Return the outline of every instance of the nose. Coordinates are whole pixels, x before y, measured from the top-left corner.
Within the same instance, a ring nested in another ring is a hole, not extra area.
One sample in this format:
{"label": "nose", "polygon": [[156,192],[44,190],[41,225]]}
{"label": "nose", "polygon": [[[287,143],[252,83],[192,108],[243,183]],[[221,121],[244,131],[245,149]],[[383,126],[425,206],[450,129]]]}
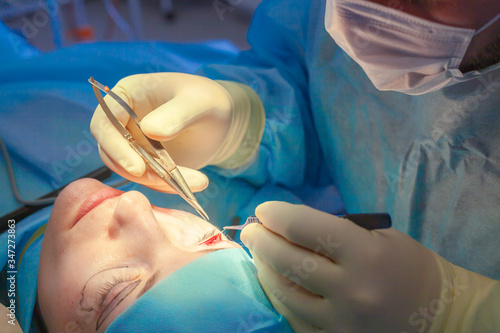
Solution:
{"label": "nose", "polygon": [[124,232],[130,232],[134,235],[138,235],[146,239],[162,234],[155,217],[149,200],[141,193],[136,191],[131,191],[121,195],[114,211],[112,220],[109,226],[109,230],[110,236],[117,236]]}

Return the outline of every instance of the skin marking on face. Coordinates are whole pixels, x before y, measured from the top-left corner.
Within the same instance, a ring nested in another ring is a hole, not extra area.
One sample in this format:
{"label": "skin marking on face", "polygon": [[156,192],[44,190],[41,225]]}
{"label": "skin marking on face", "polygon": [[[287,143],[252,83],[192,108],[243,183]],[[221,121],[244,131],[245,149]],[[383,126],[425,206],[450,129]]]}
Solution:
{"label": "skin marking on face", "polygon": [[[139,285],[142,280],[138,279],[140,276],[140,272],[135,272],[138,274],[127,275],[127,270],[130,270],[130,266],[119,266],[117,267],[105,269],[91,276],[87,281],[81,291],[80,310],[88,312],[95,311],[99,313],[96,324],[96,332],[114,309]],[[102,275],[110,275],[111,271],[113,282],[109,282],[109,276],[105,278],[105,283],[100,283],[101,287],[92,296],[92,283]],[[119,286],[121,286],[120,290],[112,294],[112,291]]]}

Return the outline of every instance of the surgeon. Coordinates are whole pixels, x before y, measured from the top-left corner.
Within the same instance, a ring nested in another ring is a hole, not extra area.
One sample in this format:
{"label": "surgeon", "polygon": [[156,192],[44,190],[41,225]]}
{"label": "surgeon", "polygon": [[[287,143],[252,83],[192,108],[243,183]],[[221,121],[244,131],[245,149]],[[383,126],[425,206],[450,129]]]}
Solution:
{"label": "surgeon", "polygon": [[[500,332],[500,227],[500,117],[500,3],[496,0],[372,1],[364,0],[263,1],[255,14],[248,36],[252,49],[240,53],[229,65],[204,66],[195,76],[176,73],[155,73],[126,77],[113,88],[143,116],[142,129],[150,137],[161,141],[179,165],[197,169],[205,167],[244,179],[256,186],[271,182],[300,192],[304,188],[320,188],[333,183],[338,189],[349,213],[386,211],[392,215],[394,229],[369,232],[351,223],[308,206],[266,201],[255,211],[263,225],[249,225],[240,236],[253,253],[262,286],[276,309],[286,317],[296,332]],[[103,135],[110,124],[98,107],[91,122],[91,130],[99,144],[103,161],[125,177],[156,189],[160,183],[116,131]],[[128,119],[122,110],[115,110],[125,125]]]}

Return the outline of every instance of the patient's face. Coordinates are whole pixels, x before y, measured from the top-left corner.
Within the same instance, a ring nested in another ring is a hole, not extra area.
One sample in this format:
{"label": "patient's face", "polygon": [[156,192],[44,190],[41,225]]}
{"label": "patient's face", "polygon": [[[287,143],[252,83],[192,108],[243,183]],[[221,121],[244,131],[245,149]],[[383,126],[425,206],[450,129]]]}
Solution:
{"label": "patient's face", "polygon": [[217,231],[213,225],[189,213],[161,208],[151,205],[145,196],[134,191],[124,193],[108,187],[95,180],[83,179],[70,184],[59,196],[54,206],[44,237],[40,259],[38,286],[40,308],[49,330],[56,332],[103,332],[116,317],[154,284],[181,267],[211,251],[231,247],[239,247],[233,242],[224,240],[207,245],[196,245]]}

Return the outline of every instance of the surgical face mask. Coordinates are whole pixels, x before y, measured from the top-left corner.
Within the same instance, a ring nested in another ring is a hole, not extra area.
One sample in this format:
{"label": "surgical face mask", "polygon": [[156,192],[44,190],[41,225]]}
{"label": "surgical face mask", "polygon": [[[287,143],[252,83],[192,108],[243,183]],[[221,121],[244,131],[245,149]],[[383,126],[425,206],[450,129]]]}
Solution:
{"label": "surgical face mask", "polygon": [[428,21],[379,4],[372,3],[366,0],[327,0],[325,20],[326,30],[340,47],[355,61],[360,65],[377,89],[397,91],[412,95],[418,95],[438,90],[478,75],[477,71],[464,74],[458,69],[472,38],[484,30],[500,18],[499,14],[478,30],[453,27]]}

